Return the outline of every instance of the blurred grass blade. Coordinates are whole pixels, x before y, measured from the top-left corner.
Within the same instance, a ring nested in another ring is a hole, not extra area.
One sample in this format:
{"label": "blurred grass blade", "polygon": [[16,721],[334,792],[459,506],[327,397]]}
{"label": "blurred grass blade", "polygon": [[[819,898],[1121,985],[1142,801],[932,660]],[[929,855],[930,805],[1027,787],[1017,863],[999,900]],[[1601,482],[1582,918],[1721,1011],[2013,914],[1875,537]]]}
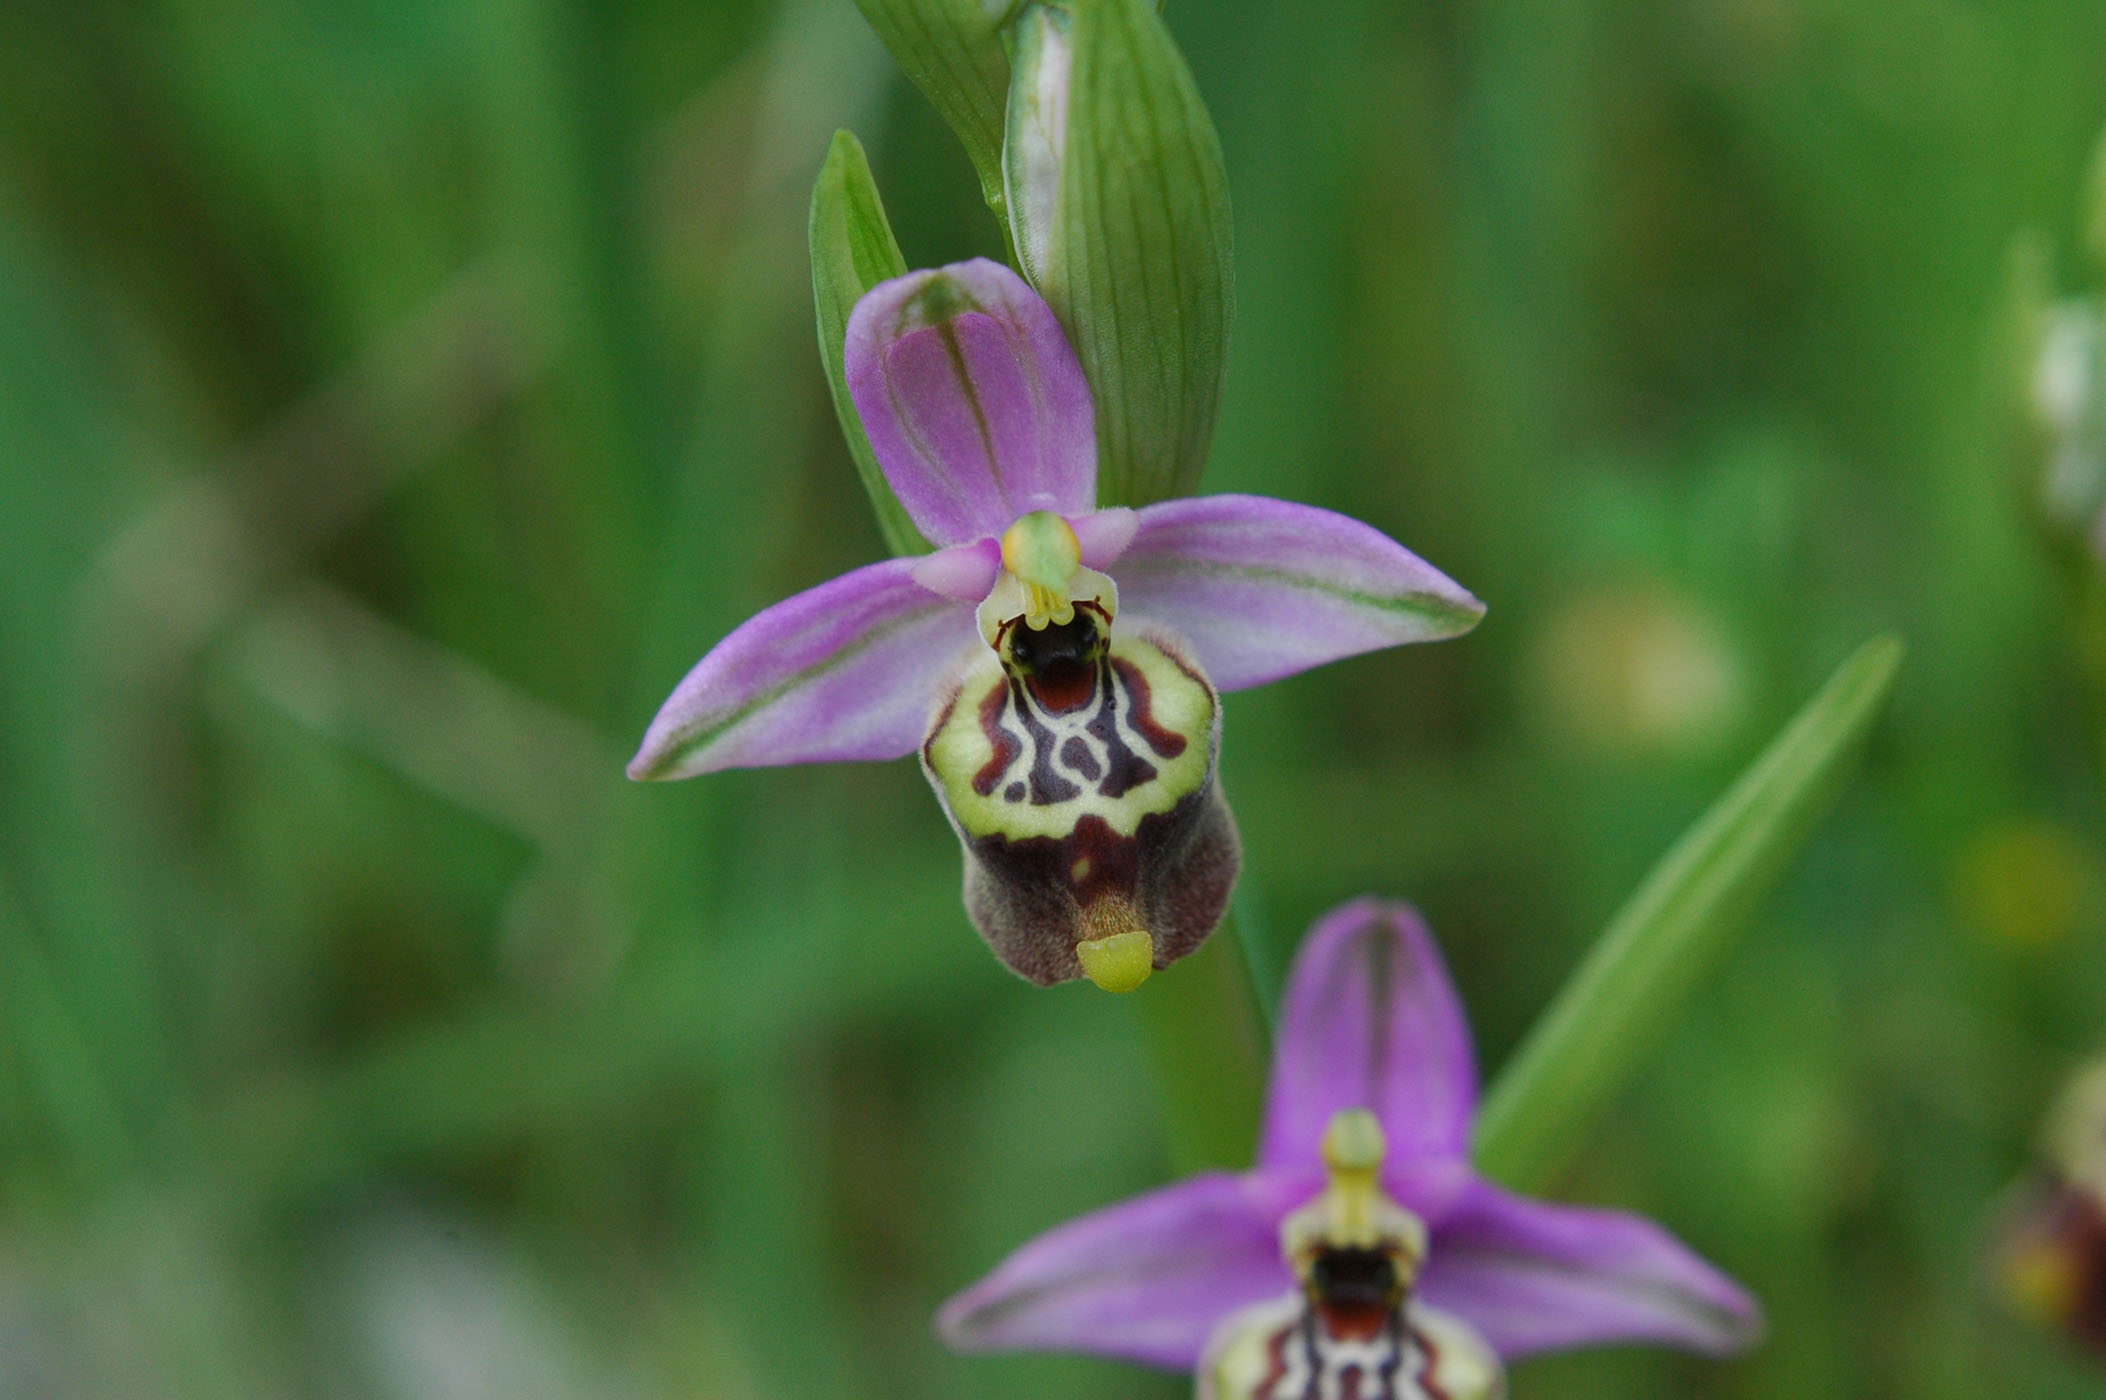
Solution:
{"label": "blurred grass blade", "polygon": [[896,555],[924,553],[929,549],[884,479],[846,386],[844,360],[846,322],[854,305],[868,289],[908,270],[889,225],[862,146],[850,131],[837,130],[813,192],[808,230],[819,343],[836,412],[859,474],[872,501],[884,539]]}
{"label": "blurred grass blade", "polygon": [[400,628],[347,593],[304,581],[258,612],[235,634],[229,650],[245,683],[295,721],[549,851],[575,848],[609,801],[625,790],[618,776],[622,755],[596,731],[491,674],[453,649]]}
{"label": "blurred grass blade", "polygon": [[[1028,51],[1070,66],[1054,229],[1033,232],[1050,252],[1038,286],[1067,330],[1097,397],[1101,504],[1142,504],[1193,491],[1205,462],[1218,414],[1233,306],[1232,233],[1226,175],[1218,137],[1184,61],[1149,0],[1072,0],[1066,47],[1040,42]],[[1035,73],[1020,75],[1018,89],[1034,95],[1012,112],[1012,121],[1041,117],[1052,107]]]}
{"label": "blurred grass blade", "polygon": [[943,116],[965,148],[979,178],[985,203],[999,216],[1003,211],[1002,152],[1006,95],[1009,84],[1009,65],[1001,34],[1013,6],[980,0],[858,0],[859,8],[904,71]]}
{"label": "blurred grass blade", "polygon": [[[0,1054],[0,1061],[13,1060],[26,1090],[73,1168],[100,1183],[137,1164],[121,1107],[112,1092],[104,1069],[10,886],[0,881],[0,986],[6,987],[8,1016],[0,1019],[0,1033],[11,1037],[13,1056]],[[26,1140],[8,1144],[9,1156],[25,1149]]]}
{"label": "blurred grass blade", "polygon": [[1888,694],[1904,649],[1898,638],[1883,636],[1859,649],[1732,787],[1672,849],[1627,902],[1493,1085],[1479,1118],[1475,1147],[1478,1165],[1488,1175],[1518,1189],[1536,1190],[1557,1170],[1588,1124],[1655,1041],[1679,1004],[1717,962],[1817,820],[1828,810],[1851,761]]}

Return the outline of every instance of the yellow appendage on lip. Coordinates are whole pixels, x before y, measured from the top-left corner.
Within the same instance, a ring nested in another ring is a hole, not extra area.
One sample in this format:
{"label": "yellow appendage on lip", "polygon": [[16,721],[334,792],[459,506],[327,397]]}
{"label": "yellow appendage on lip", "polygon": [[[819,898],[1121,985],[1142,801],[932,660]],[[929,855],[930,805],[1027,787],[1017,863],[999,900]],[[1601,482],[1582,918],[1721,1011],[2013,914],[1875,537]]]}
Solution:
{"label": "yellow appendage on lip", "polygon": [[1154,953],[1152,939],[1146,931],[1136,929],[1084,941],[1076,944],[1076,953],[1087,978],[1102,990],[1115,993],[1132,992],[1152,974]]}
{"label": "yellow appendage on lip", "polygon": [[1085,930],[1097,935],[1077,942],[1074,949],[1085,976],[1101,990],[1123,994],[1137,989],[1153,972],[1155,947],[1151,934],[1143,927],[1130,901],[1119,894],[1100,898],[1082,913]]}

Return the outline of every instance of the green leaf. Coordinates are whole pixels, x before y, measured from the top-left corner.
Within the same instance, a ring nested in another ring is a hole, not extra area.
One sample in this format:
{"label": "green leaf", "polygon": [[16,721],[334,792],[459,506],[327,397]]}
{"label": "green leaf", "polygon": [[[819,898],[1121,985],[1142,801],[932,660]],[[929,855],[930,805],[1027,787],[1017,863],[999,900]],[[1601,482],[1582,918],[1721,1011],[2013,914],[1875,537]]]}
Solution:
{"label": "green leaf", "polygon": [[2098,269],[2106,270],[2106,132],[2102,132],[2096,142],[2086,174],[2084,201],[2083,243]]}
{"label": "green leaf", "polygon": [[984,200],[999,216],[1003,211],[1002,156],[1005,105],[1010,73],[1001,33],[1015,5],[984,0],[857,0],[859,8],[906,74],[940,112],[964,146],[980,180]]}
{"label": "green leaf", "polygon": [[[1232,235],[1226,176],[1218,138],[1187,67],[1149,0],[1069,0],[1064,31],[1058,11],[1036,6],[1018,25],[1018,76],[1011,89],[1010,138],[1015,153],[1058,153],[1058,189],[1012,188],[1010,206],[1025,213],[1018,255],[1069,334],[1096,396],[1101,503],[1136,505],[1192,492],[1199,480],[1216,422],[1233,306]],[[1044,161],[1012,160],[1012,179],[1042,183]],[[1054,210],[1050,225],[1030,213],[1045,206]],[[1060,65],[1067,67],[1064,103],[1059,89]],[[1064,130],[1046,126],[1064,110]]]}
{"label": "green leaf", "polygon": [[854,304],[877,283],[906,274],[906,264],[889,225],[862,146],[853,134],[843,129],[835,134],[813,192],[808,230],[819,345],[836,411],[853,460],[875,510],[884,540],[896,555],[923,553],[930,549],[891,490],[878,465],[845,381],[845,330]]}
{"label": "green leaf", "polygon": [[1842,780],[1890,689],[1904,650],[1899,639],[1885,636],[1860,648],[1724,795],[1656,866],[1620,911],[1493,1085],[1478,1120],[1474,1151],[1484,1173],[1518,1189],[1536,1189],[1555,1173],[1588,1125],[1654,1043],[1678,1007],[1747,926],[1756,906],[1840,790]]}

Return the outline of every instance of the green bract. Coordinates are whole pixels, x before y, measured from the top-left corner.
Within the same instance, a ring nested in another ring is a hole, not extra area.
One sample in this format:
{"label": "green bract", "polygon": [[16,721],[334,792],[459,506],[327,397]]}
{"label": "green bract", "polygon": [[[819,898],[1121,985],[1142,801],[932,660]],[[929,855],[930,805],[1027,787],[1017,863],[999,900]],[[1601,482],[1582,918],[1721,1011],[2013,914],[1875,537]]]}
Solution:
{"label": "green bract", "polygon": [[820,349],[837,415],[859,475],[872,502],[886,545],[897,555],[924,553],[929,548],[884,479],[848,391],[844,373],[845,327],[854,304],[876,284],[905,274],[907,266],[891,231],[862,146],[852,132],[837,130],[812,194],[809,240]]}
{"label": "green bract", "polygon": [[1007,197],[1020,261],[1069,334],[1096,396],[1103,504],[1141,504],[1191,492],[1199,480],[1216,422],[1233,305],[1232,236],[1226,177],[1218,139],[1191,76],[1153,5],[1144,0],[1070,0],[1062,5],[1033,4],[1018,23],[1016,70],[1008,104]]}
{"label": "green bract", "polygon": [[1003,150],[1005,204],[1013,245],[1022,271],[1041,291],[1061,278],[1065,267],[1058,246],[1061,166],[1065,149],[1072,50],[1067,11],[1040,2],[1027,7],[1014,32],[1015,69],[1008,101],[1008,128]]}
{"label": "green bract", "polygon": [[1002,208],[1002,154],[1005,94],[1009,83],[1009,67],[1001,32],[1016,8],[1016,0],[858,0],[858,6],[903,70],[943,116],[963,144],[977,172],[987,204],[999,214]]}

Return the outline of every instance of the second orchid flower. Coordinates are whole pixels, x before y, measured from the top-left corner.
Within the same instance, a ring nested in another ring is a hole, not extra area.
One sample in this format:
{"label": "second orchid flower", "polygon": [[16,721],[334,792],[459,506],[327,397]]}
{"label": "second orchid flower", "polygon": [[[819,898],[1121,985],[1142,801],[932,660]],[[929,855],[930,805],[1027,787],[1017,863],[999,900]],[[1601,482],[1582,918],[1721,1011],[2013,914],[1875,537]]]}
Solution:
{"label": "second orchid flower", "polygon": [[1492,1400],[1504,1394],[1503,1362],[1548,1351],[1642,1341],[1722,1356],[1748,1347],[1761,1332],[1761,1311],[1745,1290],[1655,1223],[1638,1216],[1534,1200],[1479,1177],[1469,1157],[1479,1086],[1468,1021],[1428,929],[1409,906],[1366,898],[1336,909],[1311,930],[1293,962],[1282,1004],[1276,1055],[1255,1167],[1242,1173],[1209,1172],[1065,1223],[1028,1243],[940,1311],[937,1328],[950,1345],[966,1351],[1053,1350],[1092,1353],[1197,1373],[1201,1400],[1276,1400],[1314,1396],[1388,1400]]}

